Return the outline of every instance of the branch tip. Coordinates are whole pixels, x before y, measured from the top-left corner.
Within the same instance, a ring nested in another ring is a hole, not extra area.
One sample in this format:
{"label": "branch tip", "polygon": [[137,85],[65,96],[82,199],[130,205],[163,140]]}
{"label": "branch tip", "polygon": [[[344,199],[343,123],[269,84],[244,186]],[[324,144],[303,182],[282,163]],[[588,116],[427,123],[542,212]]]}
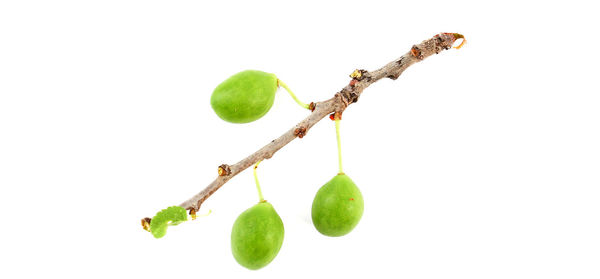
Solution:
{"label": "branch tip", "polygon": [[150,232],[150,228],[151,218],[146,217],[142,219],[141,220],[141,224],[144,230],[148,231],[149,232]]}
{"label": "branch tip", "polygon": [[455,40],[460,39],[462,39],[461,43],[457,46],[452,48],[459,49],[464,46],[465,42],[466,44],[466,40],[465,38],[462,34],[454,33],[453,32],[453,37],[454,35]]}
{"label": "branch tip", "polygon": [[457,46],[451,48],[459,49],[465,45],[466,41],[465,36],[459,33],[440,33],[440,34],[433,36],[440,42],[438,43],[442,43],[445,41],[449,41],[449,45],[445,44],[444,48],[447,49],[458,39],[462,39],[462,42]]}
{"label": "branch tip", "polygon": [[464,36],[462,34],[456,33],[452,33],[452,35],[453,35],[455,39],[464,39]]}

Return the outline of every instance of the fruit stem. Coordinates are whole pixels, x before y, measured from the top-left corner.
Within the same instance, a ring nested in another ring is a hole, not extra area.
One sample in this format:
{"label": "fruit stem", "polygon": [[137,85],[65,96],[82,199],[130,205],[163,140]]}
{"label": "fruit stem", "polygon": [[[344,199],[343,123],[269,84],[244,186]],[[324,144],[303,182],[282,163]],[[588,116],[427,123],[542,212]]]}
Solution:
{"label": "fruit stem", "polygon": [[259,202],[263,202],[265,201],[263,196],[262,193],[259,182],[257,174],[257,171],[256,171],[261,161],[258,161],[254,166],[254,171],[253,169],[254,174],[255,182],[259,198]]}
{"label": "fruit stem", "polygon": [[337,119],[336,117],[335,122],[336,132],[337,144],[338,152],[339,170],[339,174],[343,174],[342,161],[341,145],[340,136],[340,119]]}
{"label": "fruit stem", "polygon": [[297,104],[306,109],[309,109],[309,105],[304,103],[300,101],[297,97],[286,84],[282,81],[278,79],[278,84],[285,88],[286,90],[294,100]]}

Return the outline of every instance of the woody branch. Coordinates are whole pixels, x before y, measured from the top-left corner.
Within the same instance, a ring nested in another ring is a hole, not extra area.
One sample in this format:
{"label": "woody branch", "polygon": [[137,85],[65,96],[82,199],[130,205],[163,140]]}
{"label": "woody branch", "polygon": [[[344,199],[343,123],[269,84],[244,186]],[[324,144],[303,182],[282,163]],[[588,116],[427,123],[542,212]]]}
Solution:
{"label": "woody branch", "polygon": [[[331,98],[327,100],[310,104],[311,114],[286,132],[278,138],[273,140],[255,152],[233,165],[224,164],[218,167],[218,177],[200,192],[179,205],[188,210],[193,217],[204,201],[232,178],[241,172],[259,161],[271,158],[279,150],[296,138],[302,138],[318,122],[330,114],[339,119],[346,108],[351,104],[356,102],[367,87],[383,78],[397,79],[403,72],[407,68],[413,64],[419,62],[432,55],[451,48],[457,39],[463,40],[457,48],[461,47],[465,41],[463,35],[456,33],[442,33],[413,46],[410,50],[399,58],[392,61],[379,69],[370,72],[365,70],[356,70],[350,75],[351,81]],[[151,218],[143,218],[142,223],[149,222]]]}

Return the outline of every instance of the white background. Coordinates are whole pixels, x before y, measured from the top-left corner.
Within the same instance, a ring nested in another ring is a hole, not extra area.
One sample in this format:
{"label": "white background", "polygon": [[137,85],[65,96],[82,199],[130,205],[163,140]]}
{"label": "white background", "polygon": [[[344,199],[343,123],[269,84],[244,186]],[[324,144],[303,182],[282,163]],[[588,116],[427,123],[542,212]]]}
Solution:
{"label": "white background", "polygon": [[[118,1],[3,1],[0,5],[0,253],[2,278],[458,278],[600,278],[600,102],[597,10],[587,1],[344,1],[340,2],[282,1]],[[209,104],[210,93],[218,83],[240,70],[255,69],[276,73],[306,102],[328,99],[350,81],[348,75],[356,68],[374,70],[405,53],[411,46],[440,32],[463,32],[469,41],[462,49],[445,51],[409,68],[397,81],[381,80],[367,89],[358,102],[345,111],[341,129],[345,171],[359,186],[365,198],[365,214],[355,230],[343,238],[322,237],[311,225],[310,208],[315,192],[337,172],[334,124],[327,119],[317,124],[304,139],[294,141],[258,168],[263,191],[283,219],[286,231],[283,247],[274,261],[264,269],[250,272],[237,264],[230,253],[230,228],[238,214],[258,201],[251,171],[242,172],[204,203],[201,214],[211,209],[212,215],[169,229],[167,236],[158,240],[140,228],[140,219],[191,197],[213,180],[220,163],[235,163],[289,129],[307,115],[280,89],[274,106],[264,118],[247,125],[232,125],[217,118]]]}

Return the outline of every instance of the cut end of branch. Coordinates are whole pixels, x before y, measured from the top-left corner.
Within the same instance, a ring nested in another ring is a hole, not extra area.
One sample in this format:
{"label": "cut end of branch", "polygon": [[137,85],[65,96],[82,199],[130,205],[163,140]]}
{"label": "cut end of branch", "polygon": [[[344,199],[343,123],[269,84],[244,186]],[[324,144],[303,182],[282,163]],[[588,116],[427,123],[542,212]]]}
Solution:
{"label": "cut end of branch", "polygon": [[142,219],[141,220],[141,224],[144,230],[148,231],[149,233],[150,231],[150,226],[151,218],[146,217]]}
{"label": "cut end of branch", "polygon": [[453,33],[453,37],[454,35],[455,40],[460,39],[462,39],[462,42],[457,46],[452,48],[459,49],[465,45],[466,41],[465,37],[461,34],[457,33]]}
{"label": "cut end of branch", "polygon": [[[439,46],[443,48],[444,49],[449,49],[458,39],[462,39],[462,42],[457,46],[452,48],[459,49],[467,42],[464,36],[464,35],[457,33],[441,33],[435,36],[434,35],[434,39],[437,39]],[[436,53],[440,52],[436,49]]]}

